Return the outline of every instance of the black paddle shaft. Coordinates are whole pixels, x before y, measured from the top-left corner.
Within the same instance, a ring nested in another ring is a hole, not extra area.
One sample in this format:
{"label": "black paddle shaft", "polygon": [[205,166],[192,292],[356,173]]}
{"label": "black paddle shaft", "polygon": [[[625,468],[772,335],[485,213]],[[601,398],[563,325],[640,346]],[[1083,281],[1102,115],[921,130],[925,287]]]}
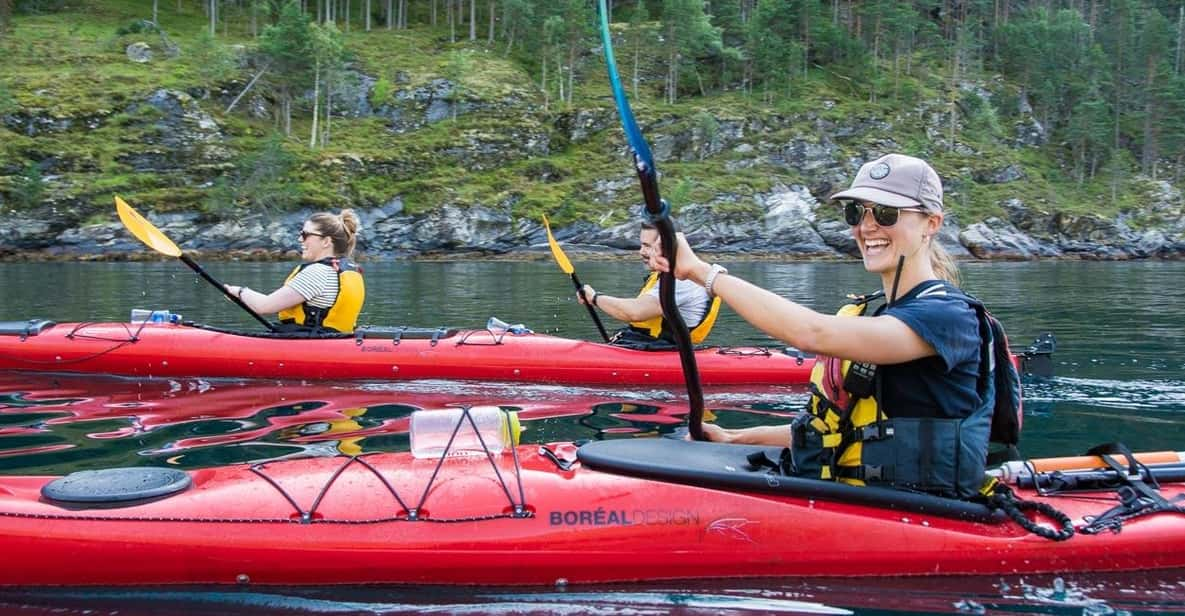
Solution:
{"label": "black paddle shaft", "polygon": [[705,440],[702,425],[704,410],[702,387],[689,331],[679,312],[675,299],[675,279],[672,273],[676,265],[677,240],[668,205],[660,196],[655,165],[649,146],[643,137],[631,110],[619,77],[613,53],[606,0],[598,0],[602,44],[608,75],[619,117],[634,157],[635,166],[646,206],[646,218],[658,228],[664,254],[671,268],[660,276],[660,301],[665,319],[669,322],[676,342],[687,386],[689,407],[689,433],[696,440]]}
{"label": "black paddle shaft", "polygon": [[198,264],[186,255],[182,253],[178,258],[208,282],[217,288],[228,298],[266,327],[269,331],[273,332],[277,331],[275,325],[265,319],[255,311],[244,303],[241,299],[228,291],[224,285],[213,277]]}
{"label": "black paddle shaft", "polygon": [[576,289],[578,296],[583,300],[588,311],[603,339],[607,344],[610,339],[603,324],[598,315],[595,309],[589,302],[583,291],[583,285],[579,280],[574,271],[570,276]]}
{"label": "black paddle shaft", "polygon": [[[669,263],[668,271],[660,273],[659,291],[660,301],[665,319],[674,326],[670,328],[675,339],[684,373],[689,399],[689,411],[688,426],[691,437],[698,441],[706,440],[703,431],[704,400],[702,386],[689,330],[676,303],[676,280],[673,273],[676,267],[677,239],[673,221],[665,214],[668,208],[662,207],[663,217],[653,221],[659,232],[663,253]],[[657,187],[653,190],[657,195]]]}

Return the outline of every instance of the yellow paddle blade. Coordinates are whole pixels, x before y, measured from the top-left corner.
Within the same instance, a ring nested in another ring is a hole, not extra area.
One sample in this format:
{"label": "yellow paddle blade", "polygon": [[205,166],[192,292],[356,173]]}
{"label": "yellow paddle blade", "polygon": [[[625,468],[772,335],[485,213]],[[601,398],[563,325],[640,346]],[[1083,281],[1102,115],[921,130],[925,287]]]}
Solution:
{"label": "yellow paddle blade", "polygon": [[119,197],[114,197],[116,208],[120,219],[127,229],[138,239],[146,245],[156,251],[167,256],[180,257],[182,253],[175,243],[166,236],[129,205]]}
{"label": "yellow paddle blade", "polygon": [[570,275],[574,272],[574,268],[570,261],[559,245],[552,234],[547,217],[544,214],[543,220],[550,248],[555,260],[563,272]]}

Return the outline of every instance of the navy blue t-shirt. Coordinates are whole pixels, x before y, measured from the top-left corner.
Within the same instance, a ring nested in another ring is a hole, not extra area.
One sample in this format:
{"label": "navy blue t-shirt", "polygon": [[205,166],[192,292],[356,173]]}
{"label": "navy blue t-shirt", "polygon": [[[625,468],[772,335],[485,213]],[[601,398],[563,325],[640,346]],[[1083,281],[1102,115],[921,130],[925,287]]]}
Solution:
{"label": "navy blue t-shirt", "polygon": [[898,364],[879,366],[883,376],[882,395],[883,409],[889,417],[917,417],[960,418],[969,416],[982,405],[977,389],[981,343],[976,312],[954,289],[942,281],[930,280],[916,286],[890,306],[883,307],[878,314],[893,316],[906,324],[936,351],[936,355]]}

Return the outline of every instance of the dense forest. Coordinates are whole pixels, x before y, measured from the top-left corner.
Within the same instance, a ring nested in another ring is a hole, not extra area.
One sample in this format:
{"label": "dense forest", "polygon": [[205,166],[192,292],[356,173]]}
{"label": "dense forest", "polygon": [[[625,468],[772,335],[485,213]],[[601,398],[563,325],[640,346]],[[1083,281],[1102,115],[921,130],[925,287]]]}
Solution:
{"label": "dense forest", "polygon": [[[942,116],[941,129],[897,140],[906,146],[927,139],[925,150],[956,150],[961,144],[1000,140],[1019,116],[1031,118],[1046,137],[1039,144],[1059,174],[1055,183],[1093,187],[1089,194],[1121,199],[1122,185],[1135,175],[1179,183],[1185,170],[1185,1],[1165,0],[610,0],[621,77],[633,98],[684,117],[711,133],[716,115],[691,110],[733,105],[793,112],[818,104],[817,90],[841,100],[843,111],[888,116],[918,113],[919,100],[936,101],[925,112]],[[342,84],[351,70],[383,63],[366,95],[375,108],[393,100],[408,81],[400,63],[413,66],[417,43],[430,42],[434,73],[454,85],[446,95],[456,102],[480,97],[502,79],[489,58],[500,58],[526,76],[544,112],[555,113],[604,102],[607,95],[593,0],[158,0],[122,3],[94,1],[100,15],[119,14],[115,36],[138,36],[161,48],[183,40],[188,64],[172,80],[191,89],[224,90],[231,101],[215,110],[220,117],[240,112],[250,96],[265,102],[274,139],[259,138],[238,160],[264,167],[277,159],[350,146],[342,98],[353,95]],[[0,43],[12,53],[35,49],[22,39],[23,20],[86,12],[68,0],[0,0]],[[35,204],[43,166],[29,160],[3,187],[11,204]],[[32,105],[31,79],[9,79],[0,73],[0,116]],[[380,55],[381,40],[425,32],[427,38],[403,38],[404,52]],[[263,188],[252,194],[242,179],[233,198],[267,205]],[[36,148],[26,144],[9,148],[6,157],[31,156]],[[48,69],[71,58],[43,58]]]}

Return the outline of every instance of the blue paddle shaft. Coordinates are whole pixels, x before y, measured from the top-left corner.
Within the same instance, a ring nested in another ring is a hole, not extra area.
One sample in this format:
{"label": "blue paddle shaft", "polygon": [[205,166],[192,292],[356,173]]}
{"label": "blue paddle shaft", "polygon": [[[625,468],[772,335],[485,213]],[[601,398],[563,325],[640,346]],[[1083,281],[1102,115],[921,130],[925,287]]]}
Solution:
{"label": "blue paddle shaft", "polygon": [[612,45],[606,0],[598,0],[601,36],[609,78],[620,119],[633,155],[644,198],[649,221],[657,227],[662,243],[662,250],[670,266],[670,271],[661,274],[659,295],[664,317],[670,324],[680,356],[689,396],[689,432],[694,440],[705,440],[702,428],[704,408],[702,389],[690,334],[678,309],[675,298],[675,279],[672,273],[676,266],[677,240],[668,205],[660,196],[657,181],[657,173],[651,152],[638,127],[618,76]]}

